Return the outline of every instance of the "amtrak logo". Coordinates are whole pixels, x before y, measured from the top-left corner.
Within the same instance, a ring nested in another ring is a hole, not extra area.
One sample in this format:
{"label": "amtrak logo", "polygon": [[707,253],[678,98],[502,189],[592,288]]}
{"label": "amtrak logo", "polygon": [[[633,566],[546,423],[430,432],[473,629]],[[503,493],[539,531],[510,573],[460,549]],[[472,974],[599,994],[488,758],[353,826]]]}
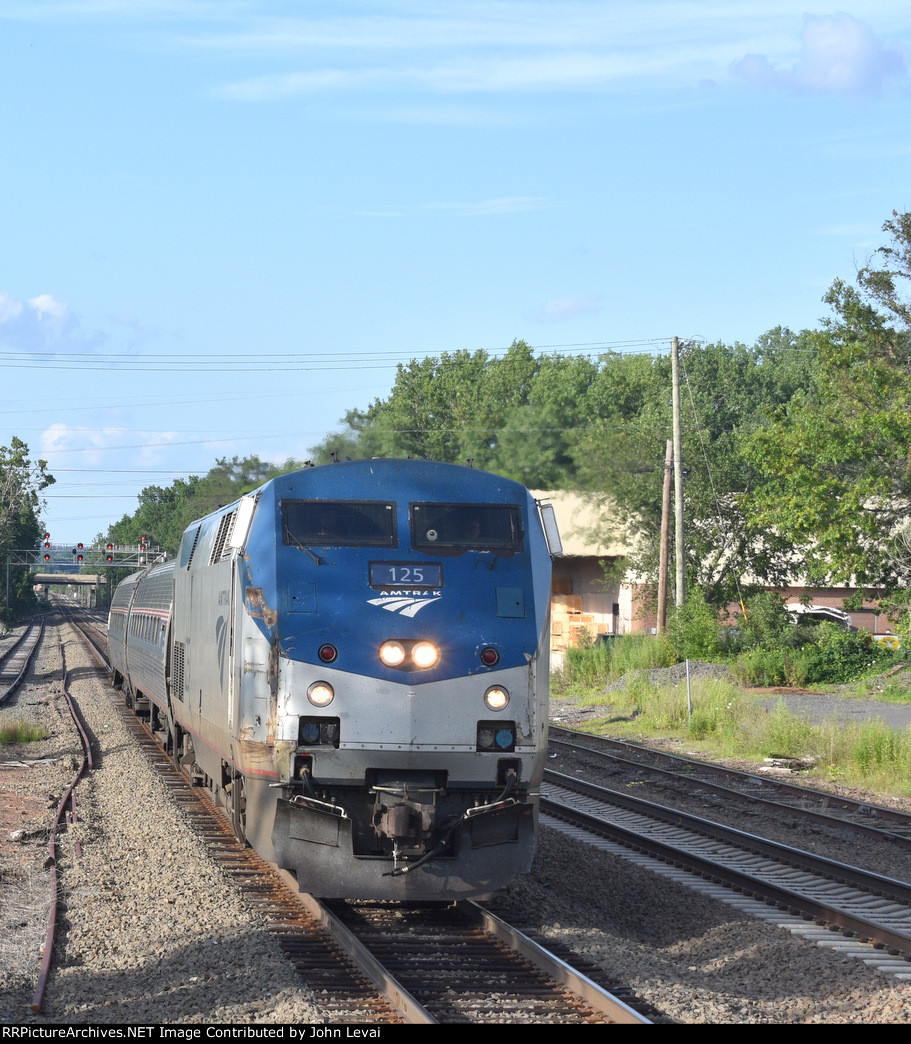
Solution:
{"label": "amtrak logo", "polygon": [[368,604],[374,605],[389,612],[412,618],[426,606],[441,599],[442,595],[435,595],[431,597],[417,597],[400,594],[387,594],[380,597],[368,600]]}

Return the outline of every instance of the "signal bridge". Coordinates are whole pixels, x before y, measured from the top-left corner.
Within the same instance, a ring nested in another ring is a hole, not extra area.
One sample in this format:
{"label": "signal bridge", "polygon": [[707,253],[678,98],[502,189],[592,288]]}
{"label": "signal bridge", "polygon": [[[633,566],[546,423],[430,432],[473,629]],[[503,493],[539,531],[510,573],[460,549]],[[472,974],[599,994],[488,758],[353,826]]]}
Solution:
{"label": "signal bridge", "polygon": [[[102,547],[51,543],[47,537],[40,549],[9,550],[6,562],[6,599],[9,604],[10,570],[24,568],[34,571],[34,584],[43,586],[70,585],[89,587],[95,590],[109,583],[109,574],[93,570],[127,569],[135,572],[158,560],[163,560],[165,556],[159,547],[143,542],[132,546],[108,544]],[[94,572],[83,572],[90,567]]]}

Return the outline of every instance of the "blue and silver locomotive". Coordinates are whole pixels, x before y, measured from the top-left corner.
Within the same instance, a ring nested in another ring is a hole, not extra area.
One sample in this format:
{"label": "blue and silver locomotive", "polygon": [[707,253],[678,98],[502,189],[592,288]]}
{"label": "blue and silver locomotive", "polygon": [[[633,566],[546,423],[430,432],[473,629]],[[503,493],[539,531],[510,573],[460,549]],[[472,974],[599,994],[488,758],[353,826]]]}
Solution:
{"label": "blue and silver locomotive", "polygon": [[547,749],[550,553],[539,506],[522,484],[470,468],[412,459],[334,463],[285,475],[186,528],[177,558],[128,578],[116,590],[110,614],[110,645],[115,684],[122,685],[128,701],[148,717],[172,754],[227,809],[237,833],[266,858],[296,873],[301,889],[324,897],[433,900],[489,896],[529,869],[535,848],[538,794]]}

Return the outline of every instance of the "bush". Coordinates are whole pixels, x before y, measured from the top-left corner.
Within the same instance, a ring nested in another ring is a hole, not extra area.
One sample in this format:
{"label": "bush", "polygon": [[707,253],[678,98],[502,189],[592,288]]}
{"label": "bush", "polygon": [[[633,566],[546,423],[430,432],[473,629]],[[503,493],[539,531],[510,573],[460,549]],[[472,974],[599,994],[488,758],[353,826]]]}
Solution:
{"label": "bush", "polygon": [[872,641],[871,635],[865,631],[848,631],[836,624],[826,622],[815,627],[816,642],[805,649],[809,654],[807,681],[811,683],[841,682],[852,680],[873,669],[882,669],[894,661],[894,654],[889,650],[883,649]]}
{"label": "bush", "polygon": [[669,636],[679,660],[689,659],[693,660],[710,661],[718,658],[722,651],[722,639],[717,610],[706,602],[703,591],[699,588],[693,588],[683,606],[678,606],[671,614],[668,625]]}
{"label": "bush", "polygon": [[0,727],[0,744],[16,744],[34,742],[48,738],[49,734],[43,727],[35,723],[18,720],[14,720]]}
{"label": "bush", "polygon": [[613,637],[604,642],[595,640],[589,635],[584,634],[579,645],[566,650],[562,670],[555,674],[551,686],[555,694],[561,694],[573,688],[589,689],[602,687],[627,673],[637,670],[671,666],[678,660],[669,641],[663,635],[626,634]]}
{"label": "bush", "polygon": [[739,630],[744,649],[759,647],[784,649],[794,647],[799,643],[793,617],[786,609],[783,597],[772,592],[762,592],[750,600],[745,616],[739,620]]}

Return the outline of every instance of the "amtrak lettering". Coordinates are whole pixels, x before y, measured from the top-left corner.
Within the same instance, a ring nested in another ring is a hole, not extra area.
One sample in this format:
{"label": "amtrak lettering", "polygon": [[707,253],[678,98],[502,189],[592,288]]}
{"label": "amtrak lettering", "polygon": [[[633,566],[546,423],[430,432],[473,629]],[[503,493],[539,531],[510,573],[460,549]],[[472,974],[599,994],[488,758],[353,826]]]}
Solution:
{"label": "amtrak lettering", "polygon": [[413,618],[419,611],[432,603],[441,599],[443,593],[438,590],[429,593],[425,596],[418,597],[404,592],[389,591],[379,597],[368,600],[368,604],[376,606],[390,612]]}

